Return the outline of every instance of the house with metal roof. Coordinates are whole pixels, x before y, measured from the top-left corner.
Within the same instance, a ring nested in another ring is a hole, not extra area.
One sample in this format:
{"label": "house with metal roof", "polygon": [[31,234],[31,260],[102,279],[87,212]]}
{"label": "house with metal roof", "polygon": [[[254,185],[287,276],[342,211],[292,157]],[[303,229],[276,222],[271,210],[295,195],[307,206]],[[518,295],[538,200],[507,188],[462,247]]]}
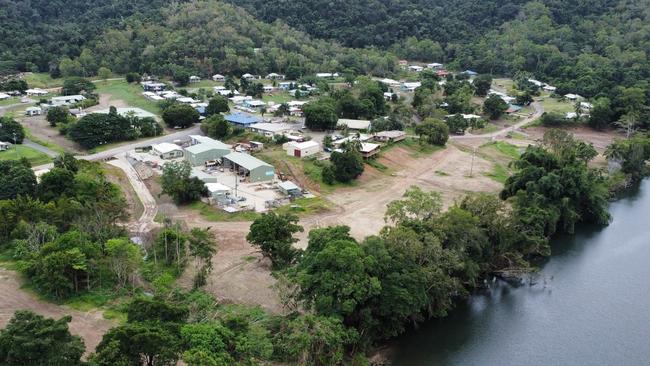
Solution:
{"label": "house with metal roof", "polygon": [[231,153],[223,157],[223,165],[227,168],[229,168],[234,171],[239,175],[247,177],[249,182],[258,182],[269,181],[273,179],[275,174],[274,167],[267,163],[248,154],[237,152],[231,152]]}
{"label": "house with metal roof", "polygon": [[190,175],[190,179],[195,177],[205,183],[215,183],[218,181],[217,177],[208,173],[204,171],[199,168],[192,168]]}
{"label": "house with metal roof", "polygon": [[179,158],[183,156],[183,150],[177,145],[170,143],[164,142],[158,144],[152,145],[151,153],[158,156],[162,159],[168,159]]}
{"label": "house with metal roof", "polygon": [[220,159],[231,152],[230,146],[219,141],[210,139],[206,137],[203,137],[202,142],[185,148],[185,159],[193,166],[199,166],[205,164],[207,161]]}
{"label": "house with metal roof", "polygon": [[238,127],[242,127],[244,128],[248,127],[253,124],[262,122],[261,118],[253,115],[242,113],[232,113],[224,117],[226,121]]}
{"label": "house with metal roof", "polygon": [[369,130],[371,126],[371,121],[367,120],[344,119],[339,119],[337,123],[337,127],[342,128],[347,128],[351,130]]}

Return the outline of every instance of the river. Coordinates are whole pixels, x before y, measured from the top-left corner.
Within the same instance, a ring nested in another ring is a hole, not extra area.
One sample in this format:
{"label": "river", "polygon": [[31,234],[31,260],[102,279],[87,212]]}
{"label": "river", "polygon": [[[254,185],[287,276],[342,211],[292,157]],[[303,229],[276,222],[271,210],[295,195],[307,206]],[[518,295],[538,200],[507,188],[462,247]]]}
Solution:
{"label": "river", "polygon": [[605,228],[580,228],[574,236],[557,237],[552,242],[552,257],[542,266],[537,284],[514,287],[499,281],[490,284],[490,288],[463,302],[444,319],[426,322],[419,330],[409,333],[397,340],[394,366],[419,365],[479,365],[484,366],[535,365],[649,365],[650,359],[650,180],[645,180],[639,187],[610,205],[613,221]]}

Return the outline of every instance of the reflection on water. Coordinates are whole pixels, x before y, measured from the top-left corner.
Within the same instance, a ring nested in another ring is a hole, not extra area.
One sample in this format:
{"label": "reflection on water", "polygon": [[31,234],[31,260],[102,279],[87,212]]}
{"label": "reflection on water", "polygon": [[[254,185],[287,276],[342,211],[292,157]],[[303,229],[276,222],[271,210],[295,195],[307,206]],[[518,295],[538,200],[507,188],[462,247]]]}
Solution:
{"label": "reflection on water", "polygon": [[647,218],[650,211],[650,180],[646,180],[635,190],[611,205],[612,223],[606,228],[585,227],[574,235],[555,238],[552,244],[553,256],[545,263],[533,285],[513,287],[501,281],[489,282],[489,287],[461,304],[445,319],[431,321],[398,340],[395,365],[643,365],[650,364],[650,223]]}

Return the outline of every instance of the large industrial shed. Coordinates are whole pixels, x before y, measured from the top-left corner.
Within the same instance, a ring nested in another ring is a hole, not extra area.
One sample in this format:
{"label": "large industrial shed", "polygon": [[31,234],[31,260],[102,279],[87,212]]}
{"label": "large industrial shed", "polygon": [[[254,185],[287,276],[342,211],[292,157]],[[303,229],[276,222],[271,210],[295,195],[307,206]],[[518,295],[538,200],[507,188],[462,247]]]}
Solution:
{"label": "large industrial shed", "polygon": [[219,159],[231,152],[230,146],[216,140],[211,140],[187,147],[185,150],[185,156],[192,166],[196,166],[203,165],[206,161]]}
{"label": "large industrial shed", "polygon": [[238,173],[242,173],[248,177],[248,181],[252,183],[257,182],[269,181],[273,179],[275,174],[274,168],[273,166],[250,155],[237,152],[233,152],[223,157],[224,162],[223,163],[225,167],[234,169]]}

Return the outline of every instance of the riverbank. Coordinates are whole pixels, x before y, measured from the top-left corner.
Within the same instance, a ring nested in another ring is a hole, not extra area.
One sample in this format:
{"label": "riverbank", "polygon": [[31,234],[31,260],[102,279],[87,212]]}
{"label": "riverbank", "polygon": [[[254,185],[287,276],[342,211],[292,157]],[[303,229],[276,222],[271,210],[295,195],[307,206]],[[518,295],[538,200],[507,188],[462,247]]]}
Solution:
{"label": "riverbank", "polygon": [[650,229],[645,222],[645,214],[650,211],[650,181],[646,179],[640,185],[625,192],[609,209],[613,219],[608,227],[581,226],[573,236],[558,236],[551,241],[553,254],[540,269],[537,283],[516,287],[498,280],[460,304],[446,318],[429,321],[418,330],[409,332],[392,343],[395,353],[392,359],[394,366],[409,365],[547,365],[551,364],[634,365],[643,364],[650,356],[650,346],[645,327],[650,321],[650,299],[646,280],[650,275],[650,247],[648,240]]}

